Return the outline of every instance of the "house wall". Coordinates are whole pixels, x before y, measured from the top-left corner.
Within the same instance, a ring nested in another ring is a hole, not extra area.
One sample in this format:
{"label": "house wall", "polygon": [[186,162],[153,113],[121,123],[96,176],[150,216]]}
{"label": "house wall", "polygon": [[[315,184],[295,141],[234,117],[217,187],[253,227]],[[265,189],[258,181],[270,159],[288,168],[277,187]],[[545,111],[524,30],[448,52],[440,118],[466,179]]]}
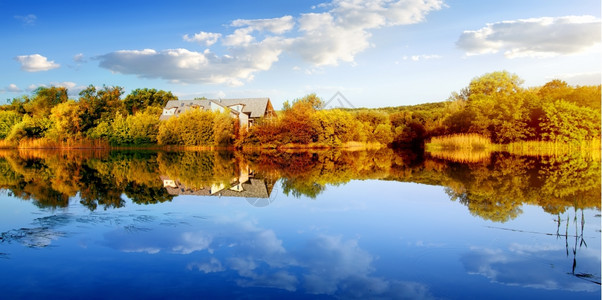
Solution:
{"label": "house wall", "polygon": [[221,111],[219,112],[223,111],[224,107],[212,102],[210,102],[210,107],[211,111]]}
{"label": "house wall", "polygon": [[242,129],[248,129],[249,125],[249,119],[248,115],[244,113],[241,113],[238,115],[240,127]]}

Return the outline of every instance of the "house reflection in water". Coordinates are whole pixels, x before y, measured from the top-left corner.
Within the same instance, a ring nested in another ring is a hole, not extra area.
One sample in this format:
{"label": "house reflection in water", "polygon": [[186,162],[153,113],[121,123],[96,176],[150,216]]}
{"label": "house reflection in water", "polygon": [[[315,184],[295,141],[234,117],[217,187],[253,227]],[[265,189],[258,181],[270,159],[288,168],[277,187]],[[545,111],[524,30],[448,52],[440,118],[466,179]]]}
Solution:
{"label": "house reflection in water", "polygon": [[192,188],[187,186],[176,179],[169,178],[168,176],[160,176],[164,187],[170,195],[189,195],[204,196],[233,197],[246,198],[251,205],[258,207],[263,207],[269,205],[274,199],[273,191],[274,185],[276,180],[268,178],[261,178],[252,170],[247,166],[241,166],[238,177],[234,177],[229,184],[219,183],[215,183],[209,186],[198,188]]}

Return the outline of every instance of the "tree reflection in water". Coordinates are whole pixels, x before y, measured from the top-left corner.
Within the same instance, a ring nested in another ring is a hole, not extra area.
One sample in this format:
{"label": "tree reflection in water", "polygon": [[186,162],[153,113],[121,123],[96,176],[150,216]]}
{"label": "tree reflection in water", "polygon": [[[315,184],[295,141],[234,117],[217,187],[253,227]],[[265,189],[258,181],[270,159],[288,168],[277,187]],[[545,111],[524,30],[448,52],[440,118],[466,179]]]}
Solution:
{"label": "tree reflection in water", "polygon": [[21,199],[30,200],[43,207],[66,207],[78,193],[80,202],[91,210],[117,208],[125,205],[124,196],[136,203],[147,205],[169,201],[182,194],[205,196],[242,197],[249,199],[269,199],[279,180],[283,194],[299,197],[303,196],[314,199],[330,185],[342,185],[352,180],[387,180],[444,186],[451,200],[465,205],[473,215],[497,222],[504,222],[517,217],[523,204],[538,205],[550,214],[559,215],[570,209],[600,208],[600,163],[598,159],[577,154],[571,156],[545,157],[516,156],[505,153],[494,153],[481,161],[457,162],[413,152],[396,152],[388,149],[362,151],[264,152],[245,153],[222,151],[188,152],[120,151],[109,152],[81,151],[0,151],[0,188]]}

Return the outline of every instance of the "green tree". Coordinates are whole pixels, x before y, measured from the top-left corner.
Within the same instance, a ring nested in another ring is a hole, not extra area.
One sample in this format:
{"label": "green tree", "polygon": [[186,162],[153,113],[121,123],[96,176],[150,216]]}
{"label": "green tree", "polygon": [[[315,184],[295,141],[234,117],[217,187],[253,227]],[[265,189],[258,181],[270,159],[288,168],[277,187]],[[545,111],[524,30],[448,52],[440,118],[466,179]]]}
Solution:
{"label": "green tree", "polygon": [[68,93],[66,87],[58,87],[52,86],[50,87],[40,87],[35,90],[33,98],[29,99],[23,103],[23,107],[26,112],[32,116],[40,118],[48,117],[52,108],[55,106],[68,100]]}
{"label": "green tree", "polygon": [[124,100],[124,104],[126,109],[129,114],[135,114],[136,112],[144,110],[148,107],[154,106],[155,107],[163,108],[169,100],[178,100],[178,97],[174,96],[170,91],[166,91],[153,89],[144,88],[142,89],[136,89],[126,96]]}
{"label": "green tree", "polygon": [[542,135],[545,140],[564,142],[580,142],[587,139],[600,138],[600,114],[590,108],[578,106],[572,103],[563,100],[559,100],[554,102],[544,104],[543,109],[544,114],[541,120]]}
{"label": "green tree", "polygon": [[204,146],[209,146],[214,145],[215,141],[214,130],[214,122],[216,113],[208,111],[204,111],[197,109],[191,109],[177,116],[160,123],[157,139],[159,144],[166,145]]}
{"label": "green tree", "polygon": [[237,131],[238,120],[231,117],[228,111],[223,112],[215,114],[213,123],[214,143],[217,146],[228,146],[232,144],[236,135]]}
{"label": "green tree", "polygon": [[60,104],[52,108],[50,118],[52,125],[48,132],[47,136],[55,140],[67,140],[68,138],[81,136],[82,122],[82,112],[78,103],[73,100],[68,101]]}
{"label": "green tree", "polygon": [[471,125],[469,131],[485,135],[491,138],[494,142],[501,143],[506,143],[529,138],[530,134],[527,124],[529,119],[529,111],[526,106],[527,95],[521,87],[522,81],[517,75],[503,71],[486,74],[472,80],[468,88],[468,93],[467,107],[472,117]]}
{"label": "green tree", "polygon": [[116,113],[126,114],[125,106],[123,102],[120,98],[123,92],[122,88],[117,86],[111,87],[104,85],[102,89],[98,89],[92,85],[78,93],[80,94],[79,103],[83,111],[82,118],[82,131],[86,132],[94,127],[103,121],[109,121],[114,117]]}
{"label": "green tree", "polygon": [[22,115],[14,111],[10,110],[8,111],[0,111],[0,139],[3,139],[7,137],[11,131],[14,125],[20,123],[23,117]]}
{"label": "green tree", "polygon": [[128,135],[128,139],[134,144],[151,144],[157,142],[157,138],[159,126],[160,122],[156,115],[152,113],[152,110],[146,110],[142,112],[139,112],[134,115],[127,116],[126,122]]}
{"label": "green tree", "polygon": [[9,134],[6,139],[13,141],[18,141],[25,138],[40,138],[44,137],[47,131],[51,128],[52,124],[51,120],[48,118],[36,118],[25,115],[20,123],[15,124],[12,128]]}
{"label": "green tree", "polygon": [[600,114],[601,112],[601,84],[596,86],[580,86],[576,87],[570,95],[565,100],[572,102],[578,105],[588,107],[593,109]]}
{"label": "green tree", "polygon": [[558,79],[554,79],[546,84],[540,88],[538,92],[538,96],[542,99],[547,102],[553,102],[557,100],[568,100],[569,96],[573,93],[573,88],[569,86],[566,82]]}

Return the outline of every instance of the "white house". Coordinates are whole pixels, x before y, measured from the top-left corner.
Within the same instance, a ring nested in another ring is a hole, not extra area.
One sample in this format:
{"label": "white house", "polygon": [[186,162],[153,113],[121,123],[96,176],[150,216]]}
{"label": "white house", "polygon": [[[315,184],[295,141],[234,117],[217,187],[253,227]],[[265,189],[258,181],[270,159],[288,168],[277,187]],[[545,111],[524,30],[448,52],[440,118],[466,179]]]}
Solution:
{"label": "white house", "polygon": [[276,116],[275,112],[269,98],[242,98],[240,99],[219,99],[215,100],[211,99],[201,100],[172,100],[168,101],[163,110],[160,120],[165,120],[185,112],[190,109],[199,109],[215,111],[222,111],[226,110],[230,112],[231,116],[238,118],[242,129],[253,125],[259,118]]}

